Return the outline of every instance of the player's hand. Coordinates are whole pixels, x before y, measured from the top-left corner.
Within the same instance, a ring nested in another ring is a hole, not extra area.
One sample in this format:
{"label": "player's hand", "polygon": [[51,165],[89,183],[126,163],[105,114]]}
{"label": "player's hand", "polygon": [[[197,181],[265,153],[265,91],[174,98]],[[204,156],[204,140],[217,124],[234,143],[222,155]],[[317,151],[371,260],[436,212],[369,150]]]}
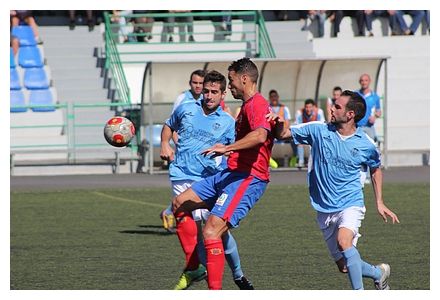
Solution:
{"label": "player's hand", "polygon": [[388,222],[388,217],[390,217],[392,221],[393,224],[397,223],[401,223],[400,222],[396,214],[389,209],[382,203],[381,203],[377,205],[377,208],[379,214],[380,214],[384,221],[384,222]]}
{"label": "player's hand", "polygon": [[173,148],[171,147],[169,143],[165,143],[161,145],[161,149],[160,154],[161,159],[169,162],[174,160],[174,153],[175,153]]}
{"label": "player's hand", "polygon": [[267,121],[269,122],[274,121],[276,123],[283,123],[285,122],[284,118],[275,113],[271,112],[265,116]]}
{"label": "player's hand", "polygon": [[230,152],[231,151],[227,151],[226,146],[222,144],[215,144],[215,145],[202,151],[201,154],[205,156],[209,156],[212,158],[223,155],[228,152]]}

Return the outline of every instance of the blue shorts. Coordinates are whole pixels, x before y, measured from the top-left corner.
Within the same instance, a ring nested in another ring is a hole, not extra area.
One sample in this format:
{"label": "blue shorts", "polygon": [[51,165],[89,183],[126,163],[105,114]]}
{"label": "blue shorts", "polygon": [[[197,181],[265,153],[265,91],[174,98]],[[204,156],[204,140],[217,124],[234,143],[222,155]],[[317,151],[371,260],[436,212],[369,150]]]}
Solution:
{"label": "blue shorts", "polygon": [[238,227],[240,220],[243,219],[263,194],[267,186],[268,182],[257,178],[249,174],[232,171],[226,169],[214,175],[194,183],[191,187],[194,192],[208,205],[211,214],[219,217],[228,222],[231,227]]}

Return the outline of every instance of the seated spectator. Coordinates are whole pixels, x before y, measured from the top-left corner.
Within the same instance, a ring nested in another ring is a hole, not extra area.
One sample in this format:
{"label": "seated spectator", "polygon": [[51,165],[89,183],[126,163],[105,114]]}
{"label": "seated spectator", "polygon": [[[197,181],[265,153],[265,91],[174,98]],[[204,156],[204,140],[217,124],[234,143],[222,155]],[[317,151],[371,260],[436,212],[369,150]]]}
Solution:
{"label": "seated spectator", "polygon": [[122,37],[122,42],[136,42],[137,40],[134,36],[130,34],[132,29],[127,26],[128,21],[126,17],[125,16],[133,13],[132,12],[131,10],[113,10],[113,14],[111,18],[111,22],[119,24],[118,33],[119,37],[117,38]]}
{"label": "seated spectator", "polygon": [[337,37],[339,33],[340,29],[340,24],[343,18],[343,17],[348,16],[356,19],[358,30],[358,32],[354,32],[355,36],[364,36],[365,34],[365,29],[363,11],[359,10],[337,10],[333,11],[328,11],[328,18],[333,24],[332,37]]}
{"label": "seated spectator", "polygon": [[377,18],[380,17],[388,17],[389,22],[389,26],[393,35],[396,35],[398,31],[397,28],[398,28],[396,15],[396,11],[394,10],[387,10],[389,11],[381,10],[364,10],[365,21],[365,25],[368,32],[368,36],[372,37],[374,35],[372,31],[372,21]]}
{"label": "seated spectator", "polygon": [[39,36],[39,33],[38,26],[36,23],[31,10],[11,10],[10,13],[11,28],[14,27],[18,26],[24,23],[25,24],[29,25],[31,27],[34,34],[35,40],[36,40],[38,44],[42,44],[43,42]]}
{"label": "seated spectator", "polygon": [[19,46],[19,39],[13,35],[11,33],[10,35],[10,47],[12,48],[14,56],[16,56],[18,52],[19,48],[20,44]]}
{"label": "seated spectator", "polygon": [[[285,119],[285,125],[286,127],[290,127],[290,123],[291,117],[290,111],[287,106],[283,105],[280,101],[278,92],[276,90],[272,89],[269,93],[269,101],[270,107],[274,113],[278,114],[280,116]],[[278,163],[272,158],[271,157],[269,163],[272,168],[276,168],[278,167]],[[292,146],[293,153],[295,154],[296,148],[294,144],[291,144]],[[275,141],[278,143],[284,143],[284,141]],[[296,163],[296,159],[295,155],[292,159],[294,159]]]}
{"label": "seated spectator", "polygon": [[[190,42],[194,42],[193,31],[193,16],[181,16],[177,17],[171,16],[166,18],[166,20],[164,23],[164,27],[162,33],[161,42],[166,42],[168,36],[168,42],[173,42],[172,34],[174,33],[175,22],[183,22],[182,24],[178,24],[179,32],[179,42],[186,42],[186,32],[185,28],[187,27],[187,31],[189,36],[188,41]],[[178,13],[191,12],[191,10],[170,10],[169,13]]]}
{"label": "seated spectator", "polygon": [[327,119],[326,117],[327,123],[329,123],[331,122],[331,109],[335,102],[340,96],[342,93],[342,88],[338,86],[333,87],[332,96],[327,99],[326,107]]}
{"label": "seated spectator", "polygon": [[[154,21],[154,18],[150,17],[140,16],[134,18],[134,22],[135,24],[134,29],[134,33],[137,33],[136,38],[138,42],[147,42],[152,39],[152,33]],[[135,14],[146,14],[151,13],[154,11],[148,10],[133,10],[134,15]]]}
{"label": "seated spectator", "polygon": [[[87,10],[85,11],[86,13],[87,23],[89,31],[93,31],[95,23],[94,19],[93,18],[93,11],[91,10]],[[72,30],[75,28],[76,24],[76,10],[69,10],[69,16],[70,22],[69,29]]]}
{"label": "seated spectator", "polygon": [[304,25],[301,30],[306,31],[304,30],[309,30],[308,20],[310,20],[310,24],[315,20],[319,21],[318,22],[318,37],[323,37],[324,35],[324,25],[326,18],[326,11],[324,10],[310,10],[306,12],[308,13],[304,19]]}
{"label": "seated spectator", "polygon": [[[414,34],[417,30],[425,14],[423,10],[398,10],[397,12],[396,10],[396,15],[397,21],[403,34],[406,35],[414,35]],[[403,17],[404,14],[409,14],[412,18],[412,22],[409,28]]]}
{"label": "seated spectator", "polygon": [[[301,124],[315,121],[324,122],[325,120],[324,115],[322,109],[318,108],[314,100],[310,99],[306,99],[304,105],[304,107],[296,112],[295,124]],[[301,168],[305,166],[304,147],[308,147],[305,145],[297,145],[298,161],[298,168]]]}

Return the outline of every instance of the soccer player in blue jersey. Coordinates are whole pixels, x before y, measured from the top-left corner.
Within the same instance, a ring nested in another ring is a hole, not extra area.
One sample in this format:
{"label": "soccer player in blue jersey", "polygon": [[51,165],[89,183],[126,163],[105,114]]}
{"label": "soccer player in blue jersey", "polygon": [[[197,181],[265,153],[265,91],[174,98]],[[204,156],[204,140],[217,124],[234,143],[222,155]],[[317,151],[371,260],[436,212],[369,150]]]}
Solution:
{"label": "soccer player in blue jersey", "polygon": [[388,282],[390,274],[390,265],[382,263],[375,266],[363,261],[356,247],[359,234],[359,228],[365,215],[364,199],[360,173],[362,165],[368,165],[370,169],[377,210],[385,222],[390,217],[393,223],[399,223],[398,216],[385,205],[382,196],[382,176],[380,155],[373,141],[356,124],[365,114],[366,108],[365,101],[358,93],[350,91],[344,91],[336,101],[331,110],[331,124],[325,124],[318,122],[313,122],[293,126],[290,130],[285,128],[283,119],[272,113],[267,115],[269,121],[276,121],[276,138],[293,138],[296,144],[309,144],[312,148],[312,156],[313,162],[308,171],[308,180],[311,204],[317,212],[317,220],[331,254],[336,262],[345,264],[351,284],[353,289],[363,289],[362,277],[373,278],[376,288],[381,290],[390,289]]}
{"label": "soccer player in blue jersey", "polygon": [[[174,197],[181,194],[195,182],[214,174],[224,169],[226,165],[221,155],[214,160],[201,154],[203,150],[217,143],[230,144],[235,141],[235,122],[229,114],[223,111],[220,105],[226,94],[226,78],[217,71],[211,71],[204,76],[203,89],[203,99],[198,101],[190,101],[180,104],[172,114],[163,127],[161,137],[161,158],[170,161],[169,173]],[[206,275],[206,257],[201,228],[202,220],[206,221],[210,212],[204,208],[193,211],[193,216],[196,226],[191,226],[189,234],[178,234],[186,257],[186,266],[175,289],[186,289],[195,281],[203,279]],[[236,243],[229,231],[222,239],[225,250],[226,258],[233,274],[234,281],[240,289],[253,289],[252,285],[243,275]],[[178,139],[176,153],[169,144],[174,131],[177,133]],[[196,246],[198,251],[193,251]]]}

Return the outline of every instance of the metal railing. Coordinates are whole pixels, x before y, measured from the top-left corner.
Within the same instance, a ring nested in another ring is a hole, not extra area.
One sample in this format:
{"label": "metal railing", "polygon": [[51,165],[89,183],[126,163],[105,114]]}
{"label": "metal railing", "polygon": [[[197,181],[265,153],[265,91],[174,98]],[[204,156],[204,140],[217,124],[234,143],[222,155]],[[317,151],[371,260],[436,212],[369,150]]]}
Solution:
{"label": "metal railing", "polygon": [[[130,92],[127,80],[125,76],[120,57],[114,40],[111,35],[111,30],[105,30],[105,49],[106,53],[105,68],[111,70],[111,75],[115,82],[116,88],[120,102],[125,103],[131,103]],[[104,14],[105,19],[105,23],[106,29],[110,27],[110,22],[109,13]]]}

